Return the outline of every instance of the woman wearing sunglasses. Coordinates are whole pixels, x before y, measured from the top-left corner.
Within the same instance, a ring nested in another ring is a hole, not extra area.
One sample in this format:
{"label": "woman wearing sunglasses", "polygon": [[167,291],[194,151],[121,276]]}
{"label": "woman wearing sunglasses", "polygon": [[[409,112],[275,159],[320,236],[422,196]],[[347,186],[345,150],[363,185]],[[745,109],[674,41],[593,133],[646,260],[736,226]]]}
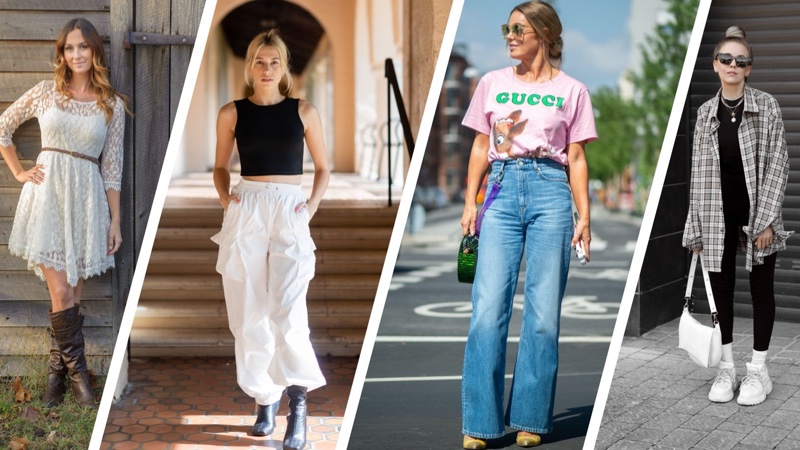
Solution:
{"label": "woman wearing sunglasses", "polygon": [[746,376],[742,379],[737,402],[743,406],[762,403],[773,388],[765,363],[775,317],[775,302],[773,284],[777,252],[786,248],[786,239],[793,233],[783,230],[782,207],[789,167],[781,110],[774,97],[745,85],[752,69],[753,53],[742,29],[733,25],[715,48],[713,66],[721,81],[720,92],[699,108],[694,136],[689,210],[683,237],[683,246],[695,252],[701,252],[709,273],[722,336],[722,360],[708,397],[715,402],[731,401],[738,386],[732,351],[733,303],[736,268],[735,260],[737,249],[745,253],[745,265],[749,275],[753,308],[754,342],[751,362],[746,363]]}
{"label": "woman wearing sunglasses", "polygon": [[[462,386],[463,447],[467,449],[486,449],[486,439],[503,437],[506,425],[518,430],[516,441],[519,446],[530,447],[541,444],[541,434],[551,432],[558,359],[558,343],[560,308],[566,285],[571,247],[580,244],[589,258],[590,231],[587,164],[585,158],[585,145],[597,138],[589,94],[585,86],[561,71],[562,25],[556,12],[547,2],[525,2],[513,8],[507,23],[501,27],[510,57],[519,61],[517,65],[489,72],[478,84],[462,124],[477,131],[469,160],[467,194],[461,223],[463,235],[474,234],[480,229],[480,249],[472,295],[473,310],[465,355]],[[504,415],[503,399],[508,329],[523,251],[526,255],[525,298],[519,345],[510,398]],[[476,196],[484,175],[489,168],[490,199],[484,202],[482,220],[478,220]],[[573,196],[579,215],[578,224],[573,224],[572,201]]]}

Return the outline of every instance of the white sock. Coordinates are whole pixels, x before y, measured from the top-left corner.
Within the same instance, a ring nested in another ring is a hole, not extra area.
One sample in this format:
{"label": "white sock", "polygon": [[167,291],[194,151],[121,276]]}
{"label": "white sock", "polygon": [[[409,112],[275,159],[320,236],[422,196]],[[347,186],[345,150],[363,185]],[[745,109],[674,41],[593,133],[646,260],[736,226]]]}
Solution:
{"label": "white sock", "polygon": [[730,363],[731,365],[734,363],[732,349],[732,343],[730,343],[722,345],[722,354],[721,361],[726,363]]}
{"label": "white sock", "polygon": [[767,351],[759,351],[753,350],[751,364],[762,366],[764,365],[766,361]]}

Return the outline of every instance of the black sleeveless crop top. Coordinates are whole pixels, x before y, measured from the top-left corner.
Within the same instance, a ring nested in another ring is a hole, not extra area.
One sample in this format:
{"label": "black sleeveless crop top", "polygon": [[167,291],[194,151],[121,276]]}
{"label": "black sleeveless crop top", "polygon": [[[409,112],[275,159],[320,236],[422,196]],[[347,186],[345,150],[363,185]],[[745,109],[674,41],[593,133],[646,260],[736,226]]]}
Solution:
{"label": "black sleeveless crop top", "polygon": [[298,175],[303,173],[304,127],[299,114],[299,99],[286,97],[283,101],[273,105],[260,106],[246,98],[234,101],[237,112],[237,122],[235,128],[235,136],[241,163],[241,176],[283,175]]}

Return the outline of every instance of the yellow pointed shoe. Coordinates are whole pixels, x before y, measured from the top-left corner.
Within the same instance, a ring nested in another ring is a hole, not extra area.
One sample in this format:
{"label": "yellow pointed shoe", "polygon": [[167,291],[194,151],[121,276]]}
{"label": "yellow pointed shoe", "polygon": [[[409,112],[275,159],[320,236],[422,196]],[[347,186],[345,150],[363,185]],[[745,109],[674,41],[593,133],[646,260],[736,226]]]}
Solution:
{"label": "yellow pointed shoe", "polygon": [[540,445],[542,441],[540,435],[533,433],[522,431],[518,431],[516,438],[516,442],[518,446],[523,447],[532,447]]}
{"label": "yellow pointed shoe", "polygon": [[482,439],[478,438],[474,438],[466,435],[464,435],[463,442],[463,448],[469,450],[482,450],[486,449],[486,441]]}

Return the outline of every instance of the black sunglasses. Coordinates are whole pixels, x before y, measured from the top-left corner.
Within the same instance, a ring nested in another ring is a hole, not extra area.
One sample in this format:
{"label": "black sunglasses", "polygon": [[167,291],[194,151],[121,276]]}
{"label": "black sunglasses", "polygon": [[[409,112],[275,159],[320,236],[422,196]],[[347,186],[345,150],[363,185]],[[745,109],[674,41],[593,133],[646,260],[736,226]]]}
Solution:
{"label": "black sunglasses", "polygon": [[736,60],[736,65],[741,68],[744,68],[752,64],[752,58],[739,57],[735,57],[730,54],[726,53],[717,53],[714,58],[720,63],[724,65],[730,65],[732,61]]}

